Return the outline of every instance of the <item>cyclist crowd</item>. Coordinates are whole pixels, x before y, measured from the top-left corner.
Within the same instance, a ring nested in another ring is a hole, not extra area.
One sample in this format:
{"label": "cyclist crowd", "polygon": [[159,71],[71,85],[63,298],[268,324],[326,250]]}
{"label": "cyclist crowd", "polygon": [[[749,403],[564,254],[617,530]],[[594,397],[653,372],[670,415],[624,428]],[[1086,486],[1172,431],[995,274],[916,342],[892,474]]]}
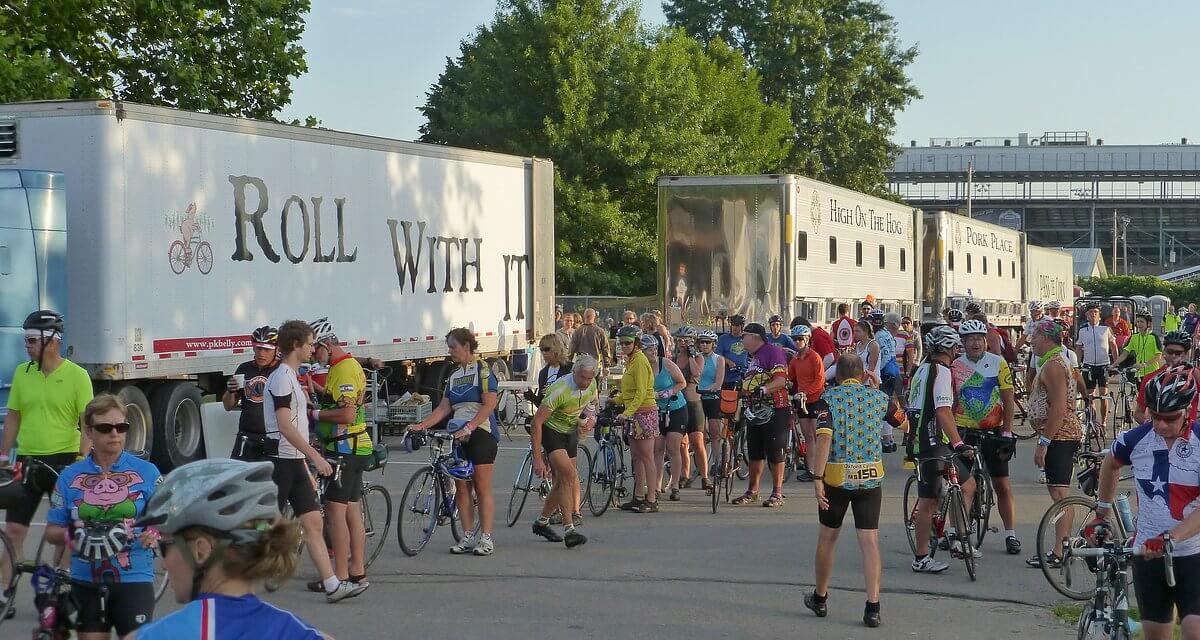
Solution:
{"label": "cyclist crowd", "polygon": [[[866,300],[855,319],[845,303],[828,330],[797,316],[786,331],[779,315],[761,325],[734,314],[725,333],[683,327],[671,334],[656,313],[626,314],[612,350],[592,311],[538,342],[545,364],[527,398],[538,407],[530,425],[535,474],[554,478],[554,489],[531,527],[534,534],[570,547],[584,544],[576,461],[581,439],[595,429],[607,368],[619,362],[623,374],[612,394],[631,451],[634,487],[622,511],[657,513],[661,496],[676,502],[690,483],[693,458],[703,492],[714,492],[721,461],[707,459],[707,443],[725,437],[731,413],[722,391],[740,398],[735,424],[744,426],[749,474],[735,505],[784,506],[785,458],[793,446],[801,481],[812,482],[821,526],[816,548],[816,587],[803,601],[817,616],[826,616],[835,544],[847,510],[853,513],[866,579],[865,625],[881,624],[878,532],[885,455],[902,447],[917,473],[913,572],[942,573],[950,567],[931,555],[931,527],[951,463],[968,505],[976,489],[972,468],[983,463],[993,482],[1008,555],[1022,552],[1008,467],[1016,450],[1017,376],[1025,369],[1026,415],[1039,434],[1034,456],[1054,500],[1067,497],[1084,428],[1075,409],[1078,397],[1095,402],[1103,425],[1107,385],[1117,367],[1139,385],[1135,412],[1145,423],[1120,435],[1104,465],[1099,506],[1110,509],[1117,467],[1133,465],[1139,498],[1137,541],[1149,550],[1133,569],[1149,637],[1166,637],[1177,608],[1188,638],[1200,633],[1200,573],[1182,571],[1177,586],[1166,587],[1151,560],[1172,539],[1184,567],[1197,552],[1200,496],[1200,443],[1191,331],[1152,332],[1149,314],[1138,311],[1127,335],[1116,312],[1103,324],[1099,307],[1088,306],[1073,339],[1059,303],[1030,304],[1030,320],[1018,342],[990,323],[978,303],[946,311],[943,322],[917,329],[910,318],[882,311]],[[162,478],[155,467],[124,450],[129,423],[119,398],[93,392],[86,371],[61,356],[62,316],[39,310],[25,322],[28,361],[15,372],[0,453],[0,507],[6,508],[6,532],[20,554],[34,513],[44,494],[52,495],[45,542],[68,550],[81,638],[171,637],[200,628],[215,616],[279,630],[272,637],[322,637],[317,630],[255,597],[259,585],[291,575],[301,530],[319,579],[307,586],[333,602],[360,595],[367,588],[360,478],[374,452],[363,410],[366,362],[343,350],[329,320],[287,322],[253,331],[254,358],[237,368],[220,400],[242,413],[231,459],[194,462]],[[480,357],[473,332],[456,328],[445,336],[452,367],[440,402],[414,432],[449,423],[460,460],[454,496],[466,535],[450,552],[484,557],[494,553],[492,479],[499,442],[497,377]],[[154,622],[154,553],[159,553],[183,610]],[[944,542],[958,555],[982,556],[966,542],[971,532],[949,528]],[[1027,559],[1031,567],[1061,561],[1052,553]],[[335,477],[320,493],[317,477]],[[19,443],[19,462],[7,455]]]}

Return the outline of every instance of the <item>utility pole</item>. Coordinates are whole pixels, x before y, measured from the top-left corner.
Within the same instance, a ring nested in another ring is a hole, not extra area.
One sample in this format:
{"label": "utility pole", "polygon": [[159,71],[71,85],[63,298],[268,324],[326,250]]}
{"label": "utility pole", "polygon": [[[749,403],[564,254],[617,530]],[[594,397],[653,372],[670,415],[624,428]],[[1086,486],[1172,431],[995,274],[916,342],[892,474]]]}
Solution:
{"label": "utility pole", "polygon": [[973,184],[973,161],[968,161],[967,176],[967,215],[968,219],[973,217],[972,210]]}
{"label": "utility pole", "polygon": [[1114,208],[1113,213],[1112,234],[1113,232],[1112,248],[1113,274],[1117,274],[1118,246],[1118,221],[1117,210]]}
{"label": "utility pole", "polygon": [[1128,243],[1127,232],[1128,226],[1132,219],[1126,215],[1121,218],[1121,232],[1123,251],[1123,259],[1125,275],[1129,275],[1128,248]]}

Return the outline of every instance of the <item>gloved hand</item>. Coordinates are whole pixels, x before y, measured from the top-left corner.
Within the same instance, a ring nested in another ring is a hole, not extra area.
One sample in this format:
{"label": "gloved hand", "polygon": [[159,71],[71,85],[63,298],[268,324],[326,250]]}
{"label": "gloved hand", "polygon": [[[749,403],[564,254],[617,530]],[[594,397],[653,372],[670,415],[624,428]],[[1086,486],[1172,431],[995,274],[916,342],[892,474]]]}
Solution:
{"label": "gloved hand", "polygon": [[1091,546],[1098,546],[1103,539],[1109,534],[1109,524],[1103,517],[1097,516],[1082,528],[1081,533]]}
{"label": "gloved hand", "polygon": [[1159,534],[1159,535],[1148,539],[1143,543],[1144,551],[1143,559],[1152,559],[1160,557],[1165,553],[1166,547],[1166,534]]}

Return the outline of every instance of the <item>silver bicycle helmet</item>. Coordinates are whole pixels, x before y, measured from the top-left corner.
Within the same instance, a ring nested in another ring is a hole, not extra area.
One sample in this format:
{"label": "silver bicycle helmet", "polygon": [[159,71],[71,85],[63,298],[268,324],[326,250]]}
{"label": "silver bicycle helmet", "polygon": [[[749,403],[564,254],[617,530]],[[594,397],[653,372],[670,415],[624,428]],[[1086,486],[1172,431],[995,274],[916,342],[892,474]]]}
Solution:
{"label": "silver bicycle helmet", "polygon": [[697,331],[690,326],[685,325],[678,328],[674,334],[675,337],[680,338],[697,338]]}
{"label": "silver bicycle helmet", "polygon": [[717,340],[717,336],[715,332],[708,329],[706,329],[699,332],[697,336],[698,340],[710,340],[715,342]]}
{"label": "silver bicycle helmet", "polygon": [[653,334],[642,334],[640,340],[640,346],[642,350],[659,347],[658,335]]}
{"label": "silver bicycle helmet", "polygon": [[230,459],[206,459],[184,465],[170,473],[149,501],[139,524],[152,526],[169,535],[189,527],[202,526],[223,532],[248,535],[252,539],[257,537],[258,531],[242,528],[245,523],[253,520],[274,519],[280,515],[277,502],[277,488],[272,479],[273,464],[269,462],[252,463]]}
{"label": "silver bicycle helmet", "polygon": [[337,341],[337,336],[332,326],[327,317],[323,317],[308,323],[314,334],[314,342],[317,344],[328,341]]}
{"label": "silver bicycle helmet", "polygon": [[927,352],[948,352],[961,345],[961,340],[956,330],[950,326],[944,325],[938,325],[929,330],[924,339],[925,346]]}
{"label": "silver bicycle helmet", "polygon": [[1029,311],[1038,311],[1043,309],[1043,303],[1038,300],[1033,300],[1029,302]]}

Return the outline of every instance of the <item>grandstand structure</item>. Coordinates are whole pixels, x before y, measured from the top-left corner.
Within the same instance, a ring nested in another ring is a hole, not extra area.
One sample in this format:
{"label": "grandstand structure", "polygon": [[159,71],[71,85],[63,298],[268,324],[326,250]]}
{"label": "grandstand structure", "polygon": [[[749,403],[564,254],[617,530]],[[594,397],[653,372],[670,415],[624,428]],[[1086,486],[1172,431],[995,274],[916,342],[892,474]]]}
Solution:
{"label": "grandstand structure", "polygon": [[1032,137],[1028,134],[995,138],[931,138],[928,146],[918,146],[915,140],[902,149],[890,171],[886,171],[891,191],[913,206],[925,209],[947,209],[1024,231],[1034,244],[1051,247],[1099,249],[1111,274],[1161,275],[1200,266],[1200,145],[1190,145],[1185,137],[1177,144],[1141,145],[1108,145],[1084,131],[1057,131]]}

